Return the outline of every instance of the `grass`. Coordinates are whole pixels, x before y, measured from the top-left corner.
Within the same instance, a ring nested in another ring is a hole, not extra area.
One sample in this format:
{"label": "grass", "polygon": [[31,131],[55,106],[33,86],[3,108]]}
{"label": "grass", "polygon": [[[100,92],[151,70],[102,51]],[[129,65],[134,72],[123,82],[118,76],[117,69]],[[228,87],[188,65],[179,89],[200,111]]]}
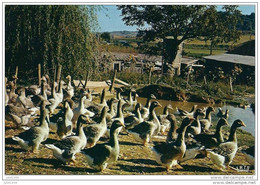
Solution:
{"label": "grass", "polygon": [[[197,54],[198,56],[198,54],[202,56],[205,56],[210,55],[210,50],[208,49],[196,49],[188,48],[184,48],[184,50],[185,54],[183,55],[187,55],[189,56],[193,54]],[[216,50],[216,49],[212,51],[212,54],[215,55],[222,54],[226,52],[226,50]]]}
{"label": "grass", "polygon": [[[184,50],[185,54],[184,55],[192,57],[200,58],[203,56],[209,55],[210,51],[208,48],[210,44],[208,40],[207,42],[196,39],[192,40],[189,40],[185,42]],[[133,37],[129,38],[125,38],[121,36],[119,37],[114,37],[114,41],[121,40],[126,40],[131,47],[129,47],[117,45],[109,44],[111,45],[102,45],[102,47],[111,52],[113,52],[134,53],[134,54],[138,53],[138,48],[137,50],[138,44],[136,43],[141,41]],[[213,55],[221,54],[226,52],[228,48],[233,47],[250,40],[250,35],[242,35],[240,39],[235,43],[231,42],[227,43],[219,43],[215,49],[213,51]],[[255,39],[254,35],[253,37],[252,35],[251,40]]]}
{"label": "grass", "polygon": [[[234,45],[238,45],[245,42],[250,40],[250,35],[242,35],[239,40],[235,43],[231,42],[227,43],[220,43],[217,45],[222,45],[222,44],[230,46],[234,44]],[[201,40],[195,39],[193,40],[189,40],[184,43],[188,45],[190,44],[199,45],[210,45],[210,42],[208,41],[206,42]],[[255,38],[255,36],[253,36],[252,35],[251,40],[254,40]]]}
{"label": "grass", "polygon": [[[10,138],[24,130],[18,129],[14,129],[11,122],[6,122],[5,129],[5,174],[8,175],[251,175],[255,174],[255,170],[243,171],[238,171],[228,170],[224,172],[219,171],[217,167],[207,158],[202,158],[190,160],[182,163],[183,169],[173,169],[168,172],[161,166],[157,164],[149,148],[143,146],[134,140],[131,136],[124,133],[119,135],[120,149],[120,155],[118,161],[108,165],[107,169],[102,172],[98,172],[94,170],[87,164],[85,156],[80,153],[76,154],[76,163],[69,165],[62,165],[58,160],[54,158],[51,151],[41,146],[39,153],[29,153],[20,148],[20,146]],[[246,132],[238,130],[237,137],[238,135],[238,146],[244,146],[242,145],[252,146],[254,143],[254,137]],[[244,155],[238,151],[231,165],[231,166],[236,167],[241,165],[246,166],[250,165],[245,160]],[[43,143],[52,143],[57,140],[57,136],[55,132],[50,132],[49,139]],[[162,139],[157,139],[153,139],[153,141],[165,141]],[[99,143],[105,142],[107,140],[102,139]],[[226,132],[225,136],[227,136]]]}

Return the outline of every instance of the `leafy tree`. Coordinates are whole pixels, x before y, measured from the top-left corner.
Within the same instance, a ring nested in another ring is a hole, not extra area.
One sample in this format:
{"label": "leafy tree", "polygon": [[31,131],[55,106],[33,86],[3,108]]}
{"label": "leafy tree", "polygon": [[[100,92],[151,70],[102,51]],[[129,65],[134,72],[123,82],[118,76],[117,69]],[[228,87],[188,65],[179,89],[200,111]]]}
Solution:
{"label": "leafy tree", "polygon": [[[173,65],[173,62],[176,57],[179,45],[184,41],[188,39],[193,39],[198,38],[205,35],[208,29],[205,25],[206,21],[211,21],[212,17],[207,17],[209,9],[213,10],[217,8],[215,6],[189,5],[121,5],[117,8],[121,10],[124,22],[128,25],[138,25],[140,30],[139,32],[143,37],[144,42],[162,43],[162,45],[158,43],[158,46],[161,46],[162,54],[165,62],[163,68],[165,72],[170,69],[170,66]],[[230,17],[236,18],[236,7],[225,6],[225,10]],[[233,28],[226,20],[224,25],[228,28]],[[148,28],[144,28],[145,24],[149,26]]]}
{"label": "leafy tree", "polygon": [[225,42],[226,43],[232,41],[236,41],[240,38],[241,32],[236,29],[237,24],[241,21],[240,18],[240,11],[236,9],[239,6],[223,6],[224,11],[226,12],[217,12],[215,6],[212,6],[206,10],[204,16],[204,23],[201,28],[202,32],[202,39],[206,41],[210,41],[210,55],[212,55],[212,51],[214,46],[215,46],[219,43]]}
{"label": "leafy tree", "polygon": [[111,36],[109,32],[103,32],[100,36],[102,39],[108,42],[112,41],[111,40]]}
{"label": "leafy tree", "polygon": [[7,5],[5,8],[5,60],[6,72],[10,69],[14,69],[17,65],[19,68],[19,72],[18,77],[36,77],[37,73],[37,66],[39,62],[42,66],[43,72],[51,75],[53,74],[53,70],[57,64],[63,65],[63,75],[69,74],[74,77],[78,75],[84,75],[87,71],[87,69],[91,69],[95,67],[94,58],[96,50],[96,37],[93,33],[93,28],[96,24],[96,7],[92,6],[52,5]]}

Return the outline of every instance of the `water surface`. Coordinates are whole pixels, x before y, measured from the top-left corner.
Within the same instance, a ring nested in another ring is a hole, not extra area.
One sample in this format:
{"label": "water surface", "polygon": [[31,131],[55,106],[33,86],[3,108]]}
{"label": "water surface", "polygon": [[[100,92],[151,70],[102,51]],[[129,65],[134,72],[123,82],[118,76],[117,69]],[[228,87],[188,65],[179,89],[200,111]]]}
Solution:
{"label": "water surface", "polygon": [[[224,111],[229,108],[229,117],[228,119],[229,125],[233,125],[232,124],[236,119],[240,119],[245,122],[246,126],[246,127],[241,128],[244,130],[250,133],[254,136],[255,136],[255,116],[250,107],[245,109],[229,105],[225,105],[221,107]],[[186,110],[190,111],[193,105],[198,105],[198,108],[209,107],[207,106],[212,106],[212,105],[203,103],[186,102],[182,102],[163,100],[156,100],[159,101],[162,106],[162,108],[160,108],[156,109],[157,114],[161,114],[163,111],[164,106],[171,104],[174,110],[170,112],[172,113],[176,113],[176,107]],[[220,118],[215,115],[218,113],[218,105],[213,105],[213,107],[215,108],[215,112],[212,113],[212,120],[213,124],[216,124],[219,119]],[[146,101],[146,98],[138,98],[138,102],[139,102],[144,105],[145,105]]]}

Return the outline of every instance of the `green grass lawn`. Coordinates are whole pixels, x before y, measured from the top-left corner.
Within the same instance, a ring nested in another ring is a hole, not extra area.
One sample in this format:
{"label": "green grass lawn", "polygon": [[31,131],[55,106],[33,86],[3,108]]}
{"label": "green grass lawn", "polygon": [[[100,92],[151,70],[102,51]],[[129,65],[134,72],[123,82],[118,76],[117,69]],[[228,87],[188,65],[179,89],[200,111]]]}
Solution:
{"label": "green grass lawn", "polygon": [[[194,54],[198,54],[209,55],[210,51],[211,50],[203,49],[188,49],[188,48],[186,49],[185,47],[184,52],[187,53]],[[213,50],[213,55],[222,54],[226,52],[225,50]]]}

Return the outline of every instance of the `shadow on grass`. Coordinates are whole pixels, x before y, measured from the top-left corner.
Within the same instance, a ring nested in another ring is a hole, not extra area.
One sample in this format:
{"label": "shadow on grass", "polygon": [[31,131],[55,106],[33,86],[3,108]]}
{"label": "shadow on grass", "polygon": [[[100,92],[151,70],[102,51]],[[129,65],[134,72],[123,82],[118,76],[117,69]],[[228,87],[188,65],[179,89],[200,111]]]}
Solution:
{"label": "shadow on grass", "polygon": [[76,172],[80,172],[95,173],[101,173],[98,171],[93,169],[87,168],[78,167],[74,166],[76,167],[70,166],[62,166],[62,169],[65,171]]}
{"label": "shadow on grass", "polygon": [[124,145],[137,146],[144,146],[142,144],[136,143],[125,141],[120,141],[119,143],[120,145]]}
{"label": "shadow on grass", "polygon": [[5,147],[5,151],[19,152],[28,152],[24,149],[20,148],[9,147]]}
{"label": "shadow on grass", "polygon": [[36,163],[49,164],[54,166],[58,166],[62,165],[62,163],[56,159],[52,158],[31,158],[27,159],[24,159],[24,161],[34,162]]}
{"label": "shadow on grass", "polygon": [[[92,173],[96,173],[100,171],[98,171],[93,169],[80,167],[72,166],[67,165],[56,159],[37,158],[36,158],[30,158],[32,159],[27,159],[23,160],[26,161],[38,163],[39,164],[33,164],[32,166],[44,168],[55,169],[59,168],[65,171],[74,172],[81,172]],[[53,165],[51,166],[46,166],[47,163],[49,165]],[[44,163],[45,165],[43,165]]]}
{"label": "shadow on grass", "polygon": [[10,136],[9,138],[5,138],[5,144],[9,144],[16,145],[18,144],[16,140],[15,142]]}
{"label": "shadow on grass", "polygon": [[159,166],[156,162],[156,161],[148,159],[120,159],[123,161],[131,162],[137,164],[141,164],[152,165]]}
{"label": "shadow on grass", "polygon": [[155,173],[156,172],[164,172],[165,170],[165,168],[161,167],[147,167],[141,166],[127,165],[117,164],[117,166],[119,166],[121,170],[128,172],[140,173],[144,172],[148,173],[147,172]]}
{"label": "shadow on grass", "polygon": [[178,169],[178,171],[182,171],[197,172],[219,172],[219,171],[209,167],[205,166],[201,166],[185,165],[180,165],[184,168],[182,169]]}
{"label": "shadow on grass", "polygon": [[57,140],[55,139],[48,138],[47,140],[41,143],[42,144],[52,144],[57,142]]}

